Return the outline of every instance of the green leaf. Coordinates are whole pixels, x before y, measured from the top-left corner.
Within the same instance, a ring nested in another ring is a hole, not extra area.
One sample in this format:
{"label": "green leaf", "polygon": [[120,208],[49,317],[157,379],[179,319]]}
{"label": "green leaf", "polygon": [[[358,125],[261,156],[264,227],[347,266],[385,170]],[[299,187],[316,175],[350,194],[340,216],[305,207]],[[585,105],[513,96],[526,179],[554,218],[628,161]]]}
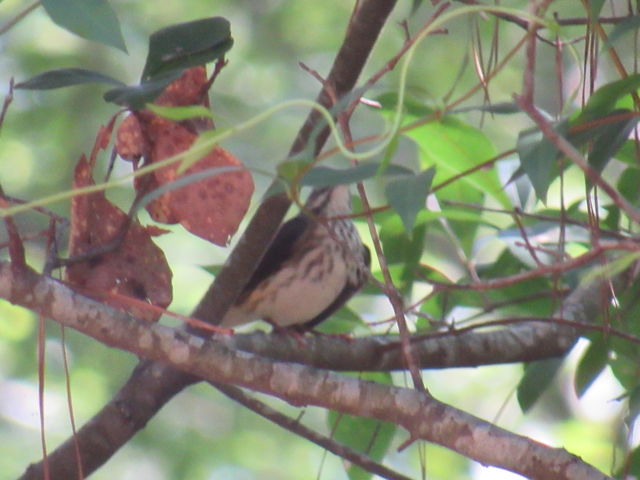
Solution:
{"label": "green leaf", "polygon": [[555,250],[562,237],[565,242],[588,243],[590,238],[588,230],[576,225],[568,225],[561,228],[557,222],[545,221],[539,221],[523,228],[515,226],[501,229],[497,235],[498,238],[505,243],[513,255],[530,268],[535,268],[538,266],[537,261],[539,261],[545,264],[552,264],[557,257],[553,253],[542,251],[540,248],[536,253],[536,261],[532,255],[528,248],[523,248],[522,243],[523,236],[529,240],[533,245],[547,246],[551,250]]}
{"label": "green leaf", "polygon": [[[438,170],[438,176],[436,180],[438,183],[465,172],[495,156],[495,149],[487,137],[479,130],[451,117],[445,117],[439,121],[426,124],[405,134],[416,141],[419,148],[419,156],[422,166],[428,166],[435,165]],[[462,190],[470,187],[484,195],[489,195],[496,199],[504,208],[510,208],[510,203],[500,183],[496,172],[493,168],[477,170],[470,174],[465,174],[457,182]]]}
{"label": "green leaf", "polygon": [[574,382],[574,386],[577,396],[580,397],[586,392],[593,382],[601,373],[607,365],[609,348],[607,344],[603,339],[602,335],[598,335],[591,342],[589,346],[582,356],[579,362],[575,373]]}
{"label": "green leaf", "polygon": [[[541,201],[546,202],[546,197],[549,186],[553,180],[558,174],[558,160],[560,156],[560,152],[553,143],[544,136],[540,130],[536,128],[520,132],[517,143],[517,148],[522,168],[530,180],[533,186],[537,196]],[[566,121],[562,121],[554,127],[554,130],[561,135],[565,135],[568,125]]]}
{"label": "green leaf", "polygon": [[615,478],[619,479],[626,478],[636,478],[640,477],[640,446],[637,446],[630,452],[620,468],[615,474]]}
{"label": "green leaf", "polygon": [[105,101],[128,107],[135,110],[139,110],[145,108],[146,104],[151,102],[160,95],[167,85],[181,76],[182,71],[173,71],[165,74],[157,76],[153,80],[145,82],[139,85],[117,87],[106,92],[103,97]]}
{"label": "green leaf", "polygon": [[[438,172],[434,182],[439,183],[461,174],[496,156],[496,151],[490,140],[479,130],[463,122],[452,116],[447,116],[436,121],[429,122],[405,132],[404,135],[414,141],[418,147],[420,163],[424,167],[436,166]],[[452,185],[448,186],[445,190],[457,190],[452,196],[460,197],[460,193],[470,188],[484,195],[489,195],[495,199],[505,208],[510,208],[511,204],[499,180],[495,168],[478,169],[472,173],[463,175]],[[404,105],[407,111],[404,116],[403,125],[433,114],[432,110],[414,103],[409,103]],[[439,195],[444,191],[440,190]]]}
{"label": "green leaf", "polygon": [[627,140],[615,154],[615,158],[633,167],[638,168],[638,153],[640,150],[640,145],[634,140]]}
{"label": "green leaf", "polygon": [[201,269],[207,272],[213,276],[216,277],[223,267],[223,266],[224,265],[220,264],[218,265],[214,265],[200,266],[200,270]]}
{"label": "green leaf", "polygon": [[230,26],[228,21],[221,17],[212,17],[170,26],[160,30],[151,35],[149,42],[149,50],[142,76],[142,81],[145,82],[153,78],[166,73],[208,63],[221,57],[230,49],[233,43],[230,32]]}
{"label": "green leaf", "polygon": [[411,14],[414,15],[421,5],[423,0],[412,0],[412,3]]}
{"label": "green leaf", "polygon": [[611,278],[627,269],[640,258],[640,252],[636,251],[634,252],[627,252],[614,259],[609,261],[605,264],[596,266],[589,270],[587,274],[582,278],[581,283],[582,285],[586,285],[594,281]]}
{"label": "green leaf", "polygon": [[413,228],[417,214],[425,207],[426,199],[428,195],[435,172],[435,168],[432,167],[416,175],[408,175],[393,179],[387,185],[385,191],[385,195],[390,205],[400,216],[402,220],[406,231],[411,232]]}
{"label": "green leaf", "polygon": [[629,429],[632,429],[636,419],[640,413],[640,385],[637,385],[627,393],[628,399],[628,411],[627,418],[625,418],[625,423]]}
{"label": "green leaf", "polygon": [[620,341],[615,351],[615,355],[610,361],[611,370],[616,379],[625,389],[629,390],[635,388],[638,384],[638,380],[640,377],[640,356],[637,351],[631,352],[626,351],[634,348],[628,343],[624,344]]}
{"label": "green leaf", "polygon": [[[381,163],[373,162],[362,162],[356,166],[345,169],[337,169],[323,166],[315,167],[311,170],[302,178],[301,183],[303,185],[318,187],[345,184],[351,184],[363,181],[376,175],[382,167]],[[413,174],[412,170],[398,165],[390,165],[385,169],[384,174],[389,175],[402,175]]]}
{"label": "green leaf", "polygon": [[86,83],[106,83],[116,85],[124,85],[124,83],[107,75],[92,70],[77,68],[62,68],[60,69],[50,70],[15,85],[15,89],[22,89],[41,90],[54,89]]}
{"label": "green leaf", "polygon": [[422,257],[425,242],[426,222],[421,214],[419,215],[415,226],[411,232],[406,231],[402,221],[398,215],[393,215],[381,222],[380,233],[380,237],[382,244],[385,257],[389,265],[398,265],[402,268],[394,278],[394,282],[402,293],[409,293],[414,281],[415,273]]}
{"label": "green leaf", "polygon": [[[610,160],[628,139],[640,119],[635,115],[628,118],[606,123],[602,125],[598,134],[593,141],[592,147],[588,157],[589,164],[600,173]],[[609,115],[617,115],[631,111],[624,110],[615,110]]]}
{"label": "green leaf", "polygon": [[[424,241],[424,228],[425,222],[418,220],[416,226],[412,232],[408,233],[405,229],[403,222],[398,215],[391,215],[384,219],[380,224],[380,236],[386,261],[389,265],[396,264],[417,264],[422,256],[422,248]],[[416,232],[419,228],[421,232]]]}
{"label": "green leaf", "polygon": [[289,184],[294,182],[301,177],[309,166],[309,162],[306,160],[298,158],[294,156],[294,157],[282,162],[277,165],[277,172],[279,177]]}
{"label": "green leaf", "polygon": [[178,122],[190,119],[203,117],[208,118],[213,118],[213,114],[210,109],[204,106],[200,105],[180,106],[176,107],[164,106],[152,104],[148,104],[147,109],[160,116],[173,121]]}
{"label": "green leaf", "polygon": [[496,114],[514,114],[522,112],[521,108],[514,102],[502,102],[498,103],[478,106],[465,107],[456,109],[451,112],[454,113],[463,113],[473,111],[478,111],[491,113]]}
{"label": "green leaf", "polygon": [[599,16],[604,4],[604,0],[589,0],[588,5],[589,15],[592,21],[592,22],[597,20],[598,16]]}
{"label": "green leaf", "polygon": [[517,397],[521,410],[525,413],[530,410],[540,397],[550,385],[557,372],[562,364],[563,359],[548,359],[530,363],[526,365],[524,374],[519,383],[517,390]]}
{"label": "green leaf", "polygon": [[640,184],[640,169],[633,167],[629,167],[623,171],[619,178],[617,185],[617,188],[619,192],[627,201],[633,205],[637,204],[640,197],[640,190],[638,187]]}
{"label": "green leaf", "polygon": [[[460,306],[468,306],[485,309],[487,305],[501,305],[500,310],[501,314],[508,316],[526,316],[547,317],[551,315],[555,309],[553,295],[549,293],[545,295],[544,292],[551,292],[554,288],[550,280],[544,277],[535,277],[527,280],[507,285],[499,289],[483,292],[474,292],[460,290],[450,297],[451,309]],[[478,273],[480,278],[487,279],[502,278],[523,272],[523,264],[516,255],[508,249],[504,249],[494,263],[478,266]],[[532,292],[538,292],[538,295],[532,295]]]}
{"label": "green leaf", "polygon": [[[607,229],[614,230],[618,230],[619,226],[620,226],[621,214],[619,207],[611,205],[601,207],[608,213],[602,222],[603,227]],[[634,184],[637,188],[638,183]],[[638,180],[638,177],[635,178]]]}
{"label": "green leaf", "polygon": [[117,48],[125,52],[127,51],[120,27],[120,24],[115,13],[106,0],[42,0],[42,4],[50,18],[57,24],[63,28],[83,38]]}
{"label": "green leaf", "polygon": [[[365,454],[375,461],[381,461],[387,452],[397,428],[394,424],[373,419],[342,414],[334,411],[329,411],[327,417],[328,428],[332,433],[332,437],[337,441],[361,453]],[[386,384],[392,385],[391,375],[386,372],[370,372],[363,374],[358,374],[359,378]],[[363,470],[359,466],[349,465],[347,469],[347,474],[350,480],[366,480],[371,478],[372,474]]]}
{"label": "green leaf", "polygon": [[[495,148],[489,139],[479,130],[449,115],[435,121],[431,121],[403,133],[407,137],[413,140],[419,148],[419,159],[424,167],[437,166],[437,173],[434,183],[439,183],[461,174],[495,157],[496,153]],[[452,197],[466,201],[464,193],[470,188],[483,195],[489,195],[495,199],[505,208],[511,208],[511,203],[500,182],[495,169],[487,168],[462,176],[452,185],[438,191],[439,198],[445,191]],[[404,113],[402,124],[405,125],[428,117],[432,118],[436,116],[434,110],[408,97],[403,105]],[[377,98],[382,107],[381,113],[387,117],[395,116],[397,97],[395,93],[383,94]]]}
{"label": "green leaf", "polygon": [[393,136],[386,147],[384,153],[380,169],[381,173],[385,171],[388,166],[391,165],[392,160],[397,150],[399,143],[400,136],[396,132]]}
{"label": "green leaf", "polygon": [[640,27],[640,15],[636,15],[627,18],[620,22],[615,25],[613,29],[610,33],[607,41],[603,46],[603,50],[606,50],[612,47],[614,43],[627,33],[636,30]]}
{"label": "green leaf", "polygon": [[367,324],[363,320],[355,311],[345,306],[341,308],[330,317],[312,330],[322,333],[331,334],[333,335],[349,334],[362,327],[369,328]]}
{"label": "green leaf", "polygon": [[576,120],[577,124],[588,122],[607,115],[615,108],[618,101],[626,95],[636,92],[640,87],[640,74],[632,74],[620,80],[606,84],[597,89],[590,97],[587,103]]}

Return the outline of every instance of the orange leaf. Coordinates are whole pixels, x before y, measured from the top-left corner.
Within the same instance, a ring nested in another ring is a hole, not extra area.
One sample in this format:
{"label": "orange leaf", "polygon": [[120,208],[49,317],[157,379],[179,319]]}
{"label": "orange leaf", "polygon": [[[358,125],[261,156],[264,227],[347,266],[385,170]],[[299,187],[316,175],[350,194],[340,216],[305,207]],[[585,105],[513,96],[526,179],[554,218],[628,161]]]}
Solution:
{"label": "orange leaf", "polygon": [[[158,198],[170,209],[170,217],[177,220],[190,232],[219,245],[226,245],[231,235],[235,233],[248,208],[254,186],[251,176],[245,169],[217,174],[213,173],[208,177],[170,191]],[[197,136],[178,124],[168,122],[153,122],[155,143],[153,151],[153,160],[158,161],[189,149]],[[188,168],[183,175],[189,175],[217,167],[242,167],[242,163],[221,147],[216,146],[211,152]],[[176,174],[180,164],[175,164],[156,171],[156,178],[159,185],[166,185],[180,177]]]}
{"label": "orange leaf", "polygon": [[135,116],[130,115],[123,120],[118,129],[116,135],[116,150],[119,156],[128,161],[136,161],[144,155],[145,150],[145,143],[140,125]]}
{"label": "orange leaf", "polygon": [[[102,299],[107,293],[117,294],[107,299],[105,303],[151,321],[155,321],[160,317],[157,311],[130,307],[130,303],[116,299],[117,295],[126,295],[165,309],[172,301],[171,279],[172,275],[162,250],[153,243],[147,229],[133,220],[128,227],[121,242],[115,249],[81,262],[74,263],[67,268],[66,275],[69,282],[86,290],[100,293],[96,296]],[[92,252],[116,240],[121,233],[121,228],[127,219],[127,215],[108,201],[102,191],[90,194],[77,196],[72,199],[71,212],[71,229],[69,245],[70,256],[75,256]],[[94,184],[89,163],[83,155],[77,164],[74,174],[74,187],[90,186]]]}
{"label": "orange leaf", "polygon": [[[136,178],[135,187],[140,197],[158,188],[166,186],[170,189],[144,206],[154,220],[164,223],[180,223],[190,232],[219,245],[225,245],[237,229],[248,208],[254,187],[250,173],[244,169],[218,174],[214,172],[208,177],[171,190],[170,183],[178,179],[178,163],[158,170],[152,174]],[[122,122],[117,133],[116,149],[123,158],[136,162],[144,155],[144,165],[148,165],[181,153],[189,149],[197,137],[197,131],[214,127],[209,119],[191,119],[178,123],[165,119],[146,110],[130,116]],[[157,104],[167,106],[208,105],[206,72],[204,67],[196,67],[185,71],[179,79],[169,85],[157,100]],[[227,151],[216,146],[212,151],[190,167],[183,175],[187,175],[218,167],[243,167],[242,163]]]}
{"label": "orange leaf", "polygon": [[163,106],[173,106],[208,105],[207,96],[207,76],[205,66],[199,66],[188,69],[176,80],[166,87],[162,94],[156,99],[155,104]]}

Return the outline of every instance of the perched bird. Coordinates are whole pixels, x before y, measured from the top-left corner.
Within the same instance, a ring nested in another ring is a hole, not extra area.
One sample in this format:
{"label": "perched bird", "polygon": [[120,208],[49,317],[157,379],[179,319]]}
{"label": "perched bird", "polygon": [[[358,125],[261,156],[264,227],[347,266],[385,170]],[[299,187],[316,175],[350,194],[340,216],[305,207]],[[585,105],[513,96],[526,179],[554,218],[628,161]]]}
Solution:
{"label": "perched bird", "polygon": [[362,242],[352,220],[345,218],[333,219],[351,213],[351,199],[348,186],[340,185],[313,189],[301,213],[283,224],[243,291],[222,321],[221,326],[232,327],[262,318],[277,329],[294,327],[299,330],[311,329],[334,313],[362,287],[367,278],[370,261],[370,250]]}

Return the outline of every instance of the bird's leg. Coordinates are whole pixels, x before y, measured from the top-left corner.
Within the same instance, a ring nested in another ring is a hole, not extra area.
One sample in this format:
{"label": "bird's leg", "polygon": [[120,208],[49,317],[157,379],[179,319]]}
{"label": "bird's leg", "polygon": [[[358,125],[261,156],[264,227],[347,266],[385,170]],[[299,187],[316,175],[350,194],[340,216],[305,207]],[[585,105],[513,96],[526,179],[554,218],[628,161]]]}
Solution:
{"label": "bird's leg", "polygon": [[287,335],[295,340],[299,347],[304,347],[304,335],[310,329],[305,329],[300,326],[295,325],[286,327],[284,327],[278,324],[272,319],[268,318],[263,318],[264,321],[272,326],[272,333],[276,334]]}

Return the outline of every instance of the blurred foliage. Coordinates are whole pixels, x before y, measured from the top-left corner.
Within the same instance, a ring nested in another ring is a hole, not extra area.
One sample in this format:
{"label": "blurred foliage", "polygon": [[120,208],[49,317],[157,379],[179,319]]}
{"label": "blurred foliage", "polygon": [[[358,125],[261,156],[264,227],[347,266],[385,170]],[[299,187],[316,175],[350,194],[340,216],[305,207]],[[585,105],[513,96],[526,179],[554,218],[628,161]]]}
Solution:
{"label": "blurred foliage", "polygon": [[[576,255],[589,250],[592,231],[584,191],[594,191],[579,170],[568,163],[522,112],[513,108],[513,93],[520,93],[526,58],[520,51],[482,88],[478,88],[460,105],[448,106],[478,84],[478,71],[507,54],[525,32],[518,25],[487,15],[457,16],[417,48],[405,80],[407,89],[401,125],[414,127],[399,133],[369,162],[341,173],[352,181],[365,178],[373,206],[390,203],[392,207],[375,215],[392,276],[409,305],[417,304],[412,320],[421,329],[476,323],[514,316],[549,316],[566,290],[579,284],[580,270],[556,278],[541,276],[488,291],[457,289],[429,297],[429,281],[469,283],[471,278],[495,279],[557,262],[559,252]],[[353,8],[350,2],[309,2],[301,0],[231,1],[186,0],[157,3],[124,1],[111,4],[120,26],[97,38],[83,25],[70,26],[54,14],[49,0],[0,36],[0,86],[58,68],[87,68],[135,85],[144,67],[149,35],[172,24],[219,16],[229,19],[234,46],[210,96],[217,128],[232,127],[286,100],[315,98],[320,84],[297,65],[299,61],[326,76]],[[436,397],[510,429],[567,449],[605,471],[640,473],[636,422],[640,380],[638,343],[599,333],[589,333],[566,359],[526,366],[503,366],[425,373],[426,383]],[[347,478],[341,460],[271,425],[202,385],[179,394],[144,430],[92,478],[288,479],[311,478]],[[0,183],[9,196],[31,201],[69,188],[74,163],[91,148],[97,130],[117,109],[103,101],[100,87],[84,85],[53,91],[16,91],[0,136]],[[594,94],[582,101],[582,43],[561,53],[564,88],[559,90],[554,46],[539,41],[535,76],[535,104],[555,122],[555,132],[568,137],[629,203],[638,208],[638,146],[629,136],[638,122],[632,99],[640,82],[638,74],[622,79],[602,60]],[[37,317],[24,310],[0,301],[0,471],[13,478],[40,455],[37,407]],[[64,334],[76,423],[84,423],[117,390],[137,359],[47,323],[45,418],[50,449],[70,435],[62,344]],[[297,107],[282,110],[265,121],[224,141],[225,146],[252,169],[258,188],[256,204],[283,160],[307,110]],[[188,314],[212,278],[200,265],[222,264],[228,252],[173,228],[173,234],[158,239],[174,270],[174,311]],[[404,431],[384,437],[390,445],[384,462],[416,478],[424,466],[429,479],[495,478],[496,473],[437,446],[416,444],[399,453],[395,449],[406,440]],[[399,2],[369,62],[363,78],[380,68],[404,45],[405,29],[415,33],[435,10],[430,1]],[[381,100],[381,109],[361,105],[351,121],[354,138],[379,135],[393,116],[402,76],[395,68],[365,95]],[[638,338],[637,285],[617,297],[617,303],[592,314],[602,324]],[[390,310],[379,291],[369,287],[332,321],[342,319],[364,331],[363,322],[388,319]],[[637,227],[615,203],[599,195],[599,238],[637,234]],[[637,34],[637,20],[606,26],[624,67],[633,72],[637,45],[621,40]],[[38,232],[46,227],[48,218],[31,212],[15,218],[22,232]],[[584,24],[540,32],[545,39],[572,39],[584,35]],[[559,18],[586,16],[578,1],[551,2]],[[44,263],[45,239],[39,236],[27,244],[30,262],[37,267]],[[329,434],[325,412],[304,408],[304,423]],[[16,0],[0,2],[0,17],[4,25],[26,7]],[[308,175],[306,183],[331,183],[339,173],[320,167]],[[590,2],[592,14],[621,15],[615,2]],[[112,201],[124,207],[132,200],[128,186],[107,191]],[[416,211],[415,192],[423,203],[429,189],[436,192],[428,210]],[[270,404],[296,417],[301,410],[264,398]],[[347,161],[338,154],[327,161],[330,167],[348,168]],[[68,201],[47,206],[59,215],[68,215]],[[535,257],[523,244],[523,236],[543,249]],[[55,24],[117,48],[81,39]],[[387,332],[389,323],[368,327],[369,332]],[[529,2],[518,0],[508,6],[526,11]],[[409,383],[404,374],[393,374],[396,385]],[[94,0],[84,7],[104,8],[106,3]],[[60,230],[57,240],[66,245],[66,232]],[[120,50],[120,31],[128,54]],[[476,166],[474,174],[455,177]],[[374,258],[374,275],[382,278]],[[126,173],[119,163],[115,175]],[[407,178],[407,170],[422,174]]]}

